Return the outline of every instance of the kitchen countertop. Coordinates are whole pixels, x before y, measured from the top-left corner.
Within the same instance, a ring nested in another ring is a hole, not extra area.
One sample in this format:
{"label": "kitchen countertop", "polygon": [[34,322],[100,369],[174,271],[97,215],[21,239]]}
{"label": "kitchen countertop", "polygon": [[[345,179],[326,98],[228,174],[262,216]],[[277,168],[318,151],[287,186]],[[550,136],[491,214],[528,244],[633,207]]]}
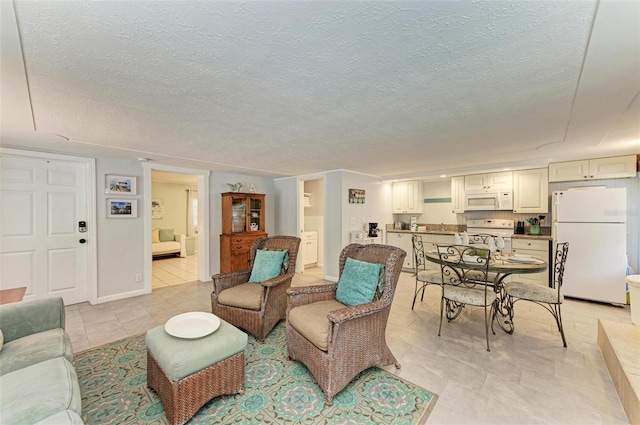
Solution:
{"label": "kitchen countertop", "polygon": [[405,230],[397,230],[393,229],[395,230],[387,230],[387,233],[401,233],[414,234],[412,233],[421,234],[434,234],[449,235],[453,235],[456,233],[460,233],[458,232],[451,231],[431,230],[417,231]]}
{"label": "kitchen countertop", "polygon": [[551,240],[553,239],[551,235],[539,235],[519,234],[513,234],[511,239],[519,239],[540,240]]}
{"label": "kitchen countertop", "polygon": [[[454,235],[457,233],[461,234],[465,231],[455,231],[446,229],[442,230],[429,229],[420,231],[403,230],[391,229],[387,229],[386,232],[389,233],[424,234],[447,235]],[[512,238],[518,239],[541,240],[552,240],[552,236],[548,234],[535,235],[525,234],[512,234]]]}

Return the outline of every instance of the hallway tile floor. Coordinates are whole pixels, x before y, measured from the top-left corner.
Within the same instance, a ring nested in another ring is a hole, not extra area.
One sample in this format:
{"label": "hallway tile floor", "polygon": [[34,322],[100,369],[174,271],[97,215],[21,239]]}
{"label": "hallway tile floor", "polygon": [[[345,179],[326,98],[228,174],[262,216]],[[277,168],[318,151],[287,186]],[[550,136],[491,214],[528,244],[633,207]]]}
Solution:
{"label": "hallway tile floor", "polygon": [[[515,304],[515,334],[509,335],[497,329],[495,335],[490,335],[491,352],[486,352],[482,309],[469,307],[452,323],[443,322],[442,336],[438,337],[440,288],[435,286],[428,287],[423,302],[417,302],[415,310],[411,310],[415,279],[411,274],[402,272],[394,299],[387,327],[387,341],[402,366],[400,371],[389,365],[386,370],[438,394],[439,399],[428,420],[429,424],[505,423],[520,424],[624,424],[628,422],[597,344],[597,318],[630,324],[630,308],[566,299],[562,309],[568,348],[564,348],[552,316],[541,307],[523,302]],[[66,306],[66,322],[75,352],[141,332],[164,323],[175,314],[191,311],[211,311],[210,302],[211,283],[192,282],[159,287],[150,294],[93,306],[87,303]],[[321,269],[310,269],[294,277],[293,285],[323,284]]]}
{"label": "hallway tile floor", "polygon": [[197,280],[197,255],[191,255],[183,258],[172,256],[162,257],[158,257],[152,261],[152,289],[181,284]]}

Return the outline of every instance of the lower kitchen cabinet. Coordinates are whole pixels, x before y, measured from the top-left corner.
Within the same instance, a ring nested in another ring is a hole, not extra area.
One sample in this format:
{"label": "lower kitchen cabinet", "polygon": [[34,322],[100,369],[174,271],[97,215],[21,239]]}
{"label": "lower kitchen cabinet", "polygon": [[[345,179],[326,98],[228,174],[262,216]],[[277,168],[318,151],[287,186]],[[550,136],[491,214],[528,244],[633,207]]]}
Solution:
{"label": "lower kitchen cabinet", "polygon": [[403,233],[387,232],[387,244],[391,246],[397,247],[403,249],[407,254],[404,260],[403,267],[404,271],[414,271],[414,259],[412,241],[412,233]]}
{"label": "lower kitchen cabinet", "polygon": [[548,262],[548,267],[546,271],[541,273],[517,274],[511,275],[511,281],[527,282],[546,287],[552,286],[550,280],[550,272],[553,265],[549,254],[550,252],[550,240],[521,239],[513,237],[512,240],[512,252],[523,255],[527,255]]}

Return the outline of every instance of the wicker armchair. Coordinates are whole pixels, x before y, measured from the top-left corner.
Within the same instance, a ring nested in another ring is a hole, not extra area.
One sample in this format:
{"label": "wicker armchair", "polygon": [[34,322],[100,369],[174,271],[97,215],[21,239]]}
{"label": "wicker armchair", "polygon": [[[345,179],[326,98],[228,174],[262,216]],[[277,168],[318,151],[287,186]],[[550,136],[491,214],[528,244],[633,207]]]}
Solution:
{"label": "wicker armchair", "polygon": [[[287,303],[286,291],[290,287],[295,271],[295,265],[301,238],[289,236],[272,236],[256,239],[253,243],[250,254],[250,267],[246,270],[222,274],[212,275],[213,291],[211,295],[211,302],[213,314],[240,328],[245,329],[262,342],[278,322],[285,318]],[[289,260],[287,270],[278,276],[260,283],[248,283],[258,249],[267,250],[288,250]],[[230,305],[219,302],[219,295],[226,290],[236,292],[244,301],[253,302],[255,297],[255,306],[248,308],[241,303],[237,305]]]}
{"label": "wicker armchair", "polygon": [[[406,253],[401,249],[384,245],[370,245],[350,244],[342,250],[339,263],[341,277],[348,257],[370,263],[376,263],[385,265],[384,288],[376,293],[372,302],[353,306],[346,306],[336,300],[337,284],[303,287],[295,287],[288,290],[287,324],[286,329],[288,356],[305,364],[326,396],[326,404],[331,405],[334,396],[338,393],[358,374],[369,367],[393,364],[399,369],[400,365],[387,345],[385,335],[387,321],[396,286]],[[312,305],[304,321],[313,324],[324,323],[312,332],[297,329],[292,326],[290,319],[293,310],[298,307]],[[312,341],[302,333],[313,334]],[[319,342],[317,337],[319,332],[321,337]]]}

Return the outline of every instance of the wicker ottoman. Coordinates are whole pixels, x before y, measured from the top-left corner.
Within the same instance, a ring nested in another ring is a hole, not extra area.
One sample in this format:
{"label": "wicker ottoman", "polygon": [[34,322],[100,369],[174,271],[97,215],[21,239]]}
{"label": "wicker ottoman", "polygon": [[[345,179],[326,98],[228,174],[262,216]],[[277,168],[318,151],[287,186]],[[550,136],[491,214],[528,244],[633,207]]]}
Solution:
{"label": "wicker ottoman", "polygon": [[159,395],[170,423],[174,425],[181,425],[191,419],[200,408],[210,400],[220,395],[240,393],[244,392],[244,352],[247,342],[247,335],[222,319],[219,329],[207,336],[196,339],[181,339],[169,335],[162,326],[149,330],[146,335],[147,353],[147,385]]}

